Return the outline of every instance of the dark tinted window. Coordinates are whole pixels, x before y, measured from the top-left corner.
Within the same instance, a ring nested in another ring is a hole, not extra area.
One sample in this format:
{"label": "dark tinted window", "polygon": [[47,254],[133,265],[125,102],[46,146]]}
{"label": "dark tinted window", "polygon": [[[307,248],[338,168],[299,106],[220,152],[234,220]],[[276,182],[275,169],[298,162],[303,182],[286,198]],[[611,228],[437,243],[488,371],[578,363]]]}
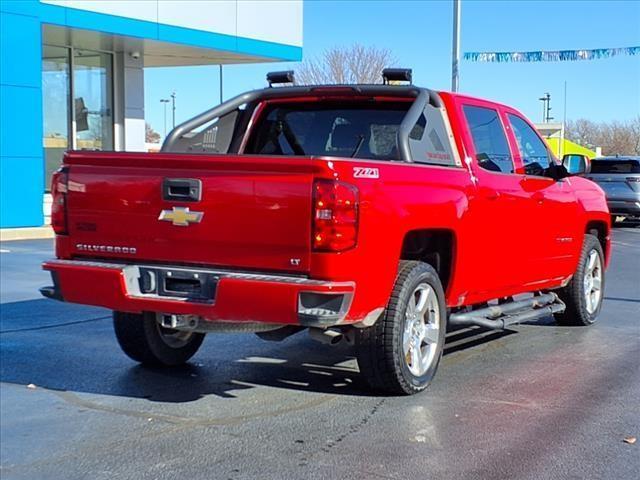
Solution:
{"label": "dark tinted window", "polygon": [[605,159],[594,159],[591,163],[591,173],[597,174],[602,173],[611,173],[630,174],[628,173],[640,174],[640,161],[631,159],[613,159],[609,160]]}
{"label": "dark tinted window", "polygon": [[304,103],[278,104],[267,107],[248,144],[246,153],[278,155],[318,155],[352,157],[375,159],[398,159],[397,138],[398,129],[411,103],[388,102],[384,103],[361,102],[350,102]]}
{"label": "dark tinted window", "polygon": [[509,114],[508,116],[515,136],[517,141],[524,167],[525,174],[543,176],[550,163],[549,153],[544,143],[530,125],[523,119],[515,115]]}
{"label": "dark tinted window", "polygon": [[511,173],[514,171],[513,164],[505,134],[496,110],[486,108],[471,106],[465,106],[464,111],[473,139],[478,165],[485,169],[498,172]]}

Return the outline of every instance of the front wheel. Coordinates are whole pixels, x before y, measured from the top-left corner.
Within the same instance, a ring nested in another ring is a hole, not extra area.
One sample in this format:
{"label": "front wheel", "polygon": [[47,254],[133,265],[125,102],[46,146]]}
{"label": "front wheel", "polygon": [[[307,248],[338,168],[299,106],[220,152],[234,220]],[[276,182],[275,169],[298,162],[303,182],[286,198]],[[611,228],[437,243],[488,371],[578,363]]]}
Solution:
{"label": "front wheel", "polygon": [[152,313],[136,314],[121,312],[113,312],[114,328],[118,342],[124,353],[132,359],[148,366],[177,366],[185,363],[196,353],[203,341],[205,335],[200,333],[180,331],[163,327],[156,319],[156,315]]}
{"label": "front wheel", "polygon": [[428,386],[434,376],[442,355],[446,331],[446,308],[443,288],[437,273],[431,265],[416,261],[402,261],[398,273],[389,303],[382,317],[372,326],[358,331],[356,351],[360,370],[373,388],[387,391],[392,393],[409,395],[422,391]]}
{"label": "front wheel", "polygon": [[586,233],[584,240],[580,258],[575,274],[567,286],[557,292],[559,297],[566,305],[566,311],[556,315],[556,320],[560,325],[585,326],[593,324],[597,319],[600,312],[604,295],[605,277],[603,250],[597,237]]}

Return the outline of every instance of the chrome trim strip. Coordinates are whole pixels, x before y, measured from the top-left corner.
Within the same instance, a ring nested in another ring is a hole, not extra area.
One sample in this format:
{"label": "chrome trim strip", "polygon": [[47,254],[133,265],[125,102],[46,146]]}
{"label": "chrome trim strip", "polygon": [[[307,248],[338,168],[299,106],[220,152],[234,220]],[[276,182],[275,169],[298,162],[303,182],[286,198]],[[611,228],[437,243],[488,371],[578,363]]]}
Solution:
{"label": "chrome trim strip", "polygon": [[[340,282],[336,282],[317,280],[291,275],[266,274],[256,273],[238,272],[227,270],[213,269],[209,269],[197,267],[192,268],[181,266],[175,267],[164,265],[142,264],[131,264],[76,260],[68,260],[55,259],[44,262],[51,265],[70,266],[82,266],[96,268],[114,269],[119,270],[144,268],[170,270],[175,271],[199,272],[213,274],[223,278],[241,279],[254,281],[271,282],[292,283],[307,286],[324,286],[328,284],[337,287],[344,287],[353,286],[353,282],[346,281]],[[171,298],[162,296],[161,298]]]}

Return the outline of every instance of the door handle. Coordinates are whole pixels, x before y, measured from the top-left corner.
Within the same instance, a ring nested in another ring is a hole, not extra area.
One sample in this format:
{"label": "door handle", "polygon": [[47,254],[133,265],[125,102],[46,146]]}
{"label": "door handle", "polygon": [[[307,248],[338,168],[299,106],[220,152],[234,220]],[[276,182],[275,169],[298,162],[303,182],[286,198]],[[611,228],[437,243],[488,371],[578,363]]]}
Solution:
{"label": "door handle", "polygon": [[163,200],[170,201],[196,202],[201,200],[202,190],[202,184],[201,180],[197,179],[171,178],[164,178],[162,186]]}

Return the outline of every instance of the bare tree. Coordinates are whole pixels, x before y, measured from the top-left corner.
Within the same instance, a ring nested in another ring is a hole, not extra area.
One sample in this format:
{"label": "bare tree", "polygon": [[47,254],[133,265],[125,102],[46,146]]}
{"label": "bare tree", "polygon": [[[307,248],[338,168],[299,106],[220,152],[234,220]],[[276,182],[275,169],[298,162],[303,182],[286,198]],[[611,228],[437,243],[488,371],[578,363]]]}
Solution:
{"label": "bare tree", "polygon": [[629,121],[622,121],[602,122],[598,123],[585,119],[581,119],[567,122],[566,135],[568,139],[590,148],[601,147],[604,155],[613,155],[618,154],[625,155],[640,155],[640,115],[634,119]]}
{"label": "bare tree", "polygon": [[150,143],[159,143],[161,138],[160,134],[153,129],[149,123],[145,123],[145,142]]}
{"label": "bare tree", "polygon": [[381,72],[386,67],[392,66],[396,62],[389,49],[381,49],[374,47],[367,47],[359,44],[355,44],[349,47],[333,47],[324,52],[322,56],[304,61],[296,73],[296,83],[303,85],[334,84],[377,84],[382,82]]}

